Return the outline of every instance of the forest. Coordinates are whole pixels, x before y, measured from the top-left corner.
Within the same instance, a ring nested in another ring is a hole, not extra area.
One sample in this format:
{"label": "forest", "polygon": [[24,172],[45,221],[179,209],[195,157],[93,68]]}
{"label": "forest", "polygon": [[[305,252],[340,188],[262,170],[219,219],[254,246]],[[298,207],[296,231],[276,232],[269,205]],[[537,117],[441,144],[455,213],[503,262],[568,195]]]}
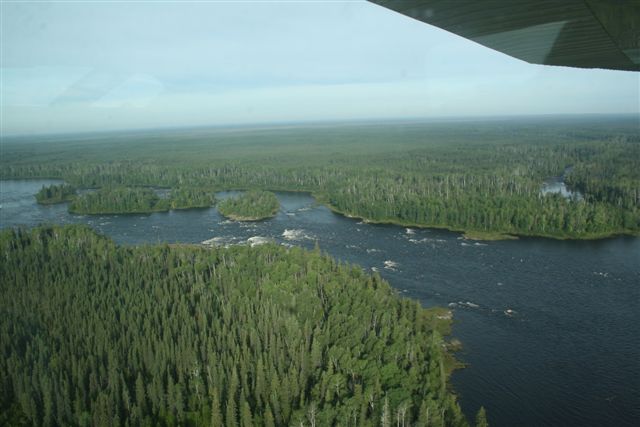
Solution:
{"label": "forest", "polygon": [[65,184],[44,186],[36,193],[35,198],[39,204],[53,204],[69,202],[76,196],[76,189],[74,186]]}
{"label": "forest", "polygon": [[170,204],[168,200],[162,199],[150,188],[109,187],[105,187],[93,192],[88,192],[74,199],[69,206],[69,212],[81,214],[107,214],[130,213],[145,213],[165,211],[170,210]]}
{"label": "forest", "polygon": [[[245,245],[208,249],[193,245],[118,246],[86,227],[74,225],[2,230],[0,234],[0,289],[0,316],[0,425],[86,426],[153,425],[227,426],[232,427],[291,425],[324,426],[468,426],[446,381],[455,364],[443,338],[451,325],[437,309],[423,309],[418,302],[402,298],[377,274],[369,275],[357,267],[336,262],[317,249],[310,251],[273,245],[250,247]],[[479,409],[477,425],[487,425],[484,410]]]}
{"label": "forest", "polygon": [[[640,135],[637,116],[569,116],[556,118],[526,118],[483,122],[427,123],[409,122],[260,129],[203,129],[162,131],[133,134],[121,139],[109,134],[68,137],[5,139],[3,156],[0,160],[0,178],[59,178],[80,188],[157,186],[169,188],[193,187],[217,190],[248,189],[309,191],[335,211],[373,221],[442,228],[487,235],[505,234],[580,239],[599,238],[620,234],[638,235],[640,231]],[[581,197],[567,198],[557,194],[543,194],[541,188],[546,179],[562,176],[571,190],[579,192]],[[83,162],[71,160],[77,144],[83,144]]]}
{"label": "forest", "polygon": [[217,206],[219,212],[226,217],[238,221],[256,221],[272,217],[277,214],[279,207],[279,202],[274,193],[267,191],[255,190],[251,190],[242,193],[235,197],[231,197],[219,202]]}
{"label": "forest", "polygon": [[170,195],[170,205],[171,209],[181,209],[204,208],[212,206],[215,202],[213,191],[203,188],[182,187],[178,187],[171,190]]}
{"label": "forest", "polygon": [[[188,209],[209,207],[215,203],[215,198],[213,192],[204,188],[184,187],[178,187],[171,190],[166,198],[160,197],[153,189],[145,187],[104,187],[94,191],[88,191],[77,197],[70,198],[69,212],[83,214],[114,214],[147,213],[167,211],[171,209]],[[54,192],[59,186],[53,185],[42,189],[39,194],[43,192]]]}

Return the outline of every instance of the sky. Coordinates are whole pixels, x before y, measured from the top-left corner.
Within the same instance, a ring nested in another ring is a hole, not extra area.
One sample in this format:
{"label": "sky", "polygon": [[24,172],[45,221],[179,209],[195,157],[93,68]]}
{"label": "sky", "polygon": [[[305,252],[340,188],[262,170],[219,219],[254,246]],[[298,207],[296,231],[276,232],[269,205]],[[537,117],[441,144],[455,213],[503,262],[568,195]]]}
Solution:
{"label": "sky", "polygon": [[529,64],[447,32],[364,1],[278,1],[180,2],[167,1],[15,2],[2,0],[0,38],[0,130],[3,135],[38,134],[174,127],[350,120],[457,117],[504,115],[608,113],[640,113],[640,73],[618,71],[573,69]]}

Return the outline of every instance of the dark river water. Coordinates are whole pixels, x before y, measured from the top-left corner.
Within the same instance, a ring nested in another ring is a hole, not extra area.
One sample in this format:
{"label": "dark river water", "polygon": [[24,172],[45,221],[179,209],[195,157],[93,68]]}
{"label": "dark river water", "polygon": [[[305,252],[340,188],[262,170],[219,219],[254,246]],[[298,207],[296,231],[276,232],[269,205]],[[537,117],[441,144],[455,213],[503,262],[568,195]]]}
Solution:
{"label": "dark river water", "polygon": [[455,317],[453,336],[463,341],[463,349],[456,355],[469,366],[454,373],[452,383],[470,420],[481,404],[487,408],[490,425],[498,426],[640,426],[640,239],[627,237],[587,242],[528,238],[515,241],[476,243],[463,240],[458,233],[426,229],[407,229],[397,226],[373,225],[334,214],[305,193],[277,193],[282,209],[274,219],[253,223],[233,223],[222,218],[214,208],[139,215],[80,216],[68,214],[66,205],[38,206],[33,196],[46,181],[0,181],[0,224],[2,228],[43,223],[80,223],[89,225],[120,243],[173,242],[197,243],[212,239],[216,244],[259,243],[267,239],[282,244],[312,248],[316,241],[322,249],[337,258],[381,273],[402,295],[420,300],[425,306],[450,306]]}

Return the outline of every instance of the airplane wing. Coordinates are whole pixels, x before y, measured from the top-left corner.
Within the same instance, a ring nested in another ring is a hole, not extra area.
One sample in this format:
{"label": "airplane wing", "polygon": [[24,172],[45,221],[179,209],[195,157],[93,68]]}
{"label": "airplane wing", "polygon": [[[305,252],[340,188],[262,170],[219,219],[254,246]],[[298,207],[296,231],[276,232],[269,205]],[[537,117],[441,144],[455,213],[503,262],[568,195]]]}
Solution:
{"label": "airplane wing", "polygon": [[530,63],[585,68],[600,68],[633,71],[640,71],[640,0],[368,0],[374,3],[421,21],[441,28],[493,49]]}

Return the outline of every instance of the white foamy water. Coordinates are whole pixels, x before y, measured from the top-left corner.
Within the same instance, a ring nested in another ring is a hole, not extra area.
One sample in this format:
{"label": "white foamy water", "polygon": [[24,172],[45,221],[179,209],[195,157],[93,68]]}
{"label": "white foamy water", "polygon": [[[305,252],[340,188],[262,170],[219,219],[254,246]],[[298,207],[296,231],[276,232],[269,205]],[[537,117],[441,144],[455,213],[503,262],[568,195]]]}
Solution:
{"label": "white foamy water", "polygon": [[272,242],[270,238],[262,236],[254,236],[247,239],[247,243],[249,243],[252,247],[265,244]]}
{"label": "white foamy water", "polygon": [[311,240],[314,238],[311,234],[306,232],[305,230],[299,229],[285,229],[282,235],[284,239],[293,241],[306,240],[304,239]]}
{"label": "white foamy water", "polygon": [[480,307],[479,305],[468,301],[464,302],[465,301],[459,301],[457,302],[452,302],[447,305],[451,308],[459,307],[463,307],[472,308],[476,309]]}
{"label": "white foamy water", "polygon": [[389,270],[396,271],[399,266],[399,263],[396,262],[391,260],[387,260],[385,261],[384,262],[384,268]]}
{"label": "white foamy water", "polygon": [[232,237],[218,236],[202,241],[201,244],[209,246],[228,246],[228,245],[233,243],[234,238]]}
{"label": "white foamy water", "polygon": [[407,240],[413,244],[430,243],[445,243],[446,241],[447,240],[441,239],[430,238],[414,239],[411,238]]}

